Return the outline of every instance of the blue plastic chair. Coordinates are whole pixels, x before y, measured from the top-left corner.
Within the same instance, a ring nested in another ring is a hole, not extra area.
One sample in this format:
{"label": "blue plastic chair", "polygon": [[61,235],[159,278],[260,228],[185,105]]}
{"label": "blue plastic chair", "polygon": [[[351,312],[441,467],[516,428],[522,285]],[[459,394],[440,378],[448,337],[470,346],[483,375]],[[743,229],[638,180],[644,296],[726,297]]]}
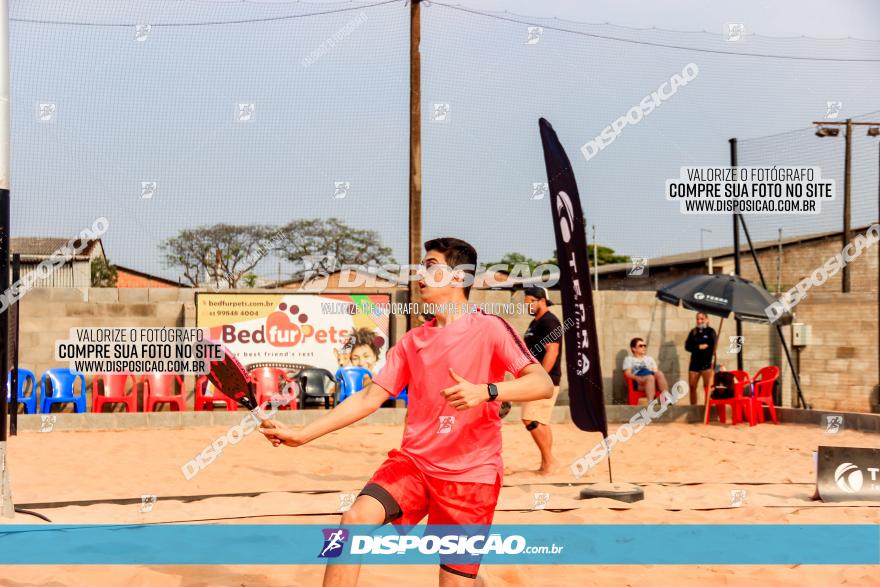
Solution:
{"label": "blue plastic chair", "polygon": [[395,399],[398,400],[403,400],[404,402],[405,407],[408,407],[408,386],[406,386]]}
{"label": "blue plastic chair", "polygon": [[[83,373],[65,368],[56,368],[49,370],[43,374],[41,382],[43,393],[40,412],[49,413],[53,404],[73,403],[75,413],[86,413],[86,381]],[[81,383],[81,390],[79,396],[74,395],[74,389],[77,378]],[[51,390],[49,385],[51,382]]]}
{"label": "blue plastic chair", "polygon": [[363,380],[365,375],[372,378],[371,372],[367,369],[363,367],[342,367],[337,370],[335,377],[338,387],[338,397],[335,403],[337,405],[346,399],[352,394],[362,390],[364,386]]}
{"label": "blue plastic chair", "polygon": [[[35,374],[30,370],[18,368],[18,389],[17,391],[18,401],[24,408],[26,414],[35,414],[37,411],[37,401],[38,395]],[[10,371],[7,378],[7,401],[11,402],[12,372]],[[29,396],[24,395],[25,386],[27,381],[30,381],[30,388],[31,392]]]}

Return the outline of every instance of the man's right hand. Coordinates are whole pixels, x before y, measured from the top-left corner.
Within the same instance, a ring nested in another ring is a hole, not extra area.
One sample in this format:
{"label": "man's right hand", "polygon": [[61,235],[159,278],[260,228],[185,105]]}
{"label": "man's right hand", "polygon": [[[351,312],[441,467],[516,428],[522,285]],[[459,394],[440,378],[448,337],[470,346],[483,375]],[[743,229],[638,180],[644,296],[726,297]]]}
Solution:
{"label": "man's right hand", "polygon": [[260,432],[276,447],[282,444],[293,447],[300,446],[308,442],[300,436],[300,431],[281,426],[279,423],[269,420],[261,422],[260,428]]}

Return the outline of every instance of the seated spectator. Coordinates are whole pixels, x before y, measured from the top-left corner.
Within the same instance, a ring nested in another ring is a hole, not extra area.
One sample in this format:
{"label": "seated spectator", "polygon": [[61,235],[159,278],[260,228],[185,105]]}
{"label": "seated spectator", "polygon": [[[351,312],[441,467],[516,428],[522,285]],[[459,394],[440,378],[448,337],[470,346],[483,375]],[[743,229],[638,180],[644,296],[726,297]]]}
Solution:
{"label": "seated spectator", "polygon": [[646,354],[646,345],[643,339],[636,337],[631,340],[630,345],[631,355],[625,358],[623,364],[624,373],[638,384],[639,389],[644,391],[649,402],[653,400],[656,394],[668,390],[668,385],[665,376],[659,369],[655,360]]}

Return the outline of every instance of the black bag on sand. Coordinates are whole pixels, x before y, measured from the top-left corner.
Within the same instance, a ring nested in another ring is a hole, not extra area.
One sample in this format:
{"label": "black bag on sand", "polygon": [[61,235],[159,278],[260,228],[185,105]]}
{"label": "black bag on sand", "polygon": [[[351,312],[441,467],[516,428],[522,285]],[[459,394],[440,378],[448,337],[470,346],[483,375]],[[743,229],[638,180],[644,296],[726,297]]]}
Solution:
{"label": "black bag on sand", "polygon": [[719,371],[714,377],[713,388],[711,394],[712,399],[729,399],[734,397],[734,393],[735,379],[732,373],[727,371]]}

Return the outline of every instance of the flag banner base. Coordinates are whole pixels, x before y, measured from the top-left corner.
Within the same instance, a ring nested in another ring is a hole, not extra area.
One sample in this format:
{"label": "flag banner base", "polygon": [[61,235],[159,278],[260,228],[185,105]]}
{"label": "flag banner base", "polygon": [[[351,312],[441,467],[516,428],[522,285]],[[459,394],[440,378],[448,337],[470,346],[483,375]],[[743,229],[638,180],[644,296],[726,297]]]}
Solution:
{"label": "flag banner base", "polygon": [[644,492],[641,487],[633,484],[625,483],[616,483],[605,482],[594,484],[580,491],[580,499],[608,498],[627,503],[634,503],[644,499]]}

